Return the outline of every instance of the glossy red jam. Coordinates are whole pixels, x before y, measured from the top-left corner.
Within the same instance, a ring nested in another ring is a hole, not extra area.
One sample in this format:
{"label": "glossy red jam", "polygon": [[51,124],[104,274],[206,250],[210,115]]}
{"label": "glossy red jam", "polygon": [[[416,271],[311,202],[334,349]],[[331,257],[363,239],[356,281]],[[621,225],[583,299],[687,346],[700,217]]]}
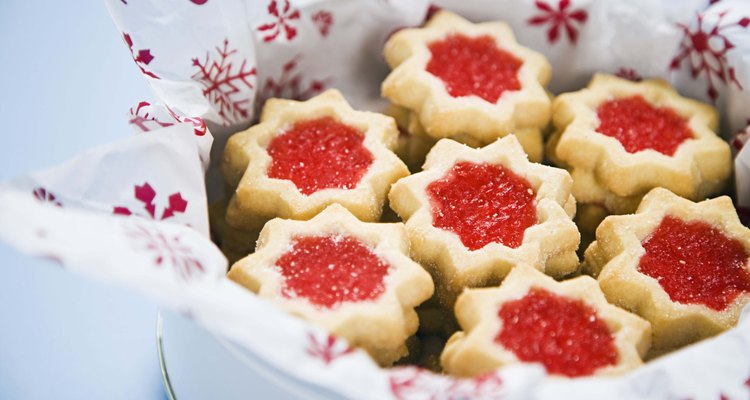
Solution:
{"label": "glossy red jam", "polygon": [[629,97],[610,100],[603,103],[597,108],[597,113],[600,123],[596,130],[600,133],[617,139],[628,153],[635,153],[649,148],[666,155],[672,156],[680,145],[685,141],[693,137],[686,120],[680,116],[672,109],[665,107],[656,107],[647,102],[643,97],[637,95]]}
{"label": "glossy red jam", "polygon": [[750,270],[748,266],[749,255],[740,241],[726,236],[719,230],[706,223],[699,221],[686,221],[667,215],[657,228],[642,244],[646,252],[639,261],[638,271],[657,280],[672,301],[684,304],[700,304],[718,311],[724,310],[738,295],[750,292]]}
{"label": "glossy red jam", "polygon": [[521,88],[517,73],[523,63],[511,54],[498,48],[493,38],[488,36],[470,37],[455,34],[429,44],[431,58],[427,65],[426,70],[440,79],[444,84],[449,94],[454,97],[459,97],[475,95],[491,103],[496,103],[504,92],[517,90]]}
{"label": "glossy red jam", "polygon": [[618,355],[613,336],[606,324],[597,315],[596,310],[579,300],[567,298],[539,288],[532,288],[523,298],[504,303],[498,313],[502,326],[500,332],[495,336],[495,341],[514,353],[521,361],[542,363],[549,373],[572,377],[592,375],[599,368],[617,364]]}
{"label": "glossy red jam", "polygon": [[490,243],[499,243],[512,248],[520,247],[526,229],[536,223],[535,192],[529,182],[502,165],[478,164],[467,162],[459,162],[442,178],[427,185],[427,193],[430,198],[433,223],[435,227],[454,232],[459,236],[464,246],[471,250],[477,250]]}
{"label": "glossy red jam", "polygon": [[272,178],[291,180],[302,194],[309,195],[320,190],[332,188],[349,189],[356,187],[373,161],[373,156],[363,145],[364,136],[361,132],[330,117],[324,117],[319,119],[297,122],[293,126],[271,140],[267,150],[272,159],[267,175]]}
{"label": "glossy red jam", "polygon": [[307,299],[310,303],[323,308],[333,308],[344,302],[357,302],[375,299],[385,291],[384,277],[388,274],[389,265],[377,256],[366,246],[354,237],[336,235],[338,236],[324,236],[298,237],[294,239],[290,250],[284,253],[276,262],[284,278],[283,295],[289,298],[301,297]]}

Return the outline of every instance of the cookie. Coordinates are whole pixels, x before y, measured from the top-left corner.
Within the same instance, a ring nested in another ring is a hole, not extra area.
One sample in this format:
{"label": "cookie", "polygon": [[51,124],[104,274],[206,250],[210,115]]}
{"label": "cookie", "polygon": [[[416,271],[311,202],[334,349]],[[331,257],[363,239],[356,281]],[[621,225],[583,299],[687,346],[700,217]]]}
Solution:
{"label": "cookie", "polygon": [[695,203],[658,187],[646,195],[635,214],[606,217],[596,232],[596,240],[586,250],[583,265],[583,271],[597,277],[603,291],[611,302],[636,313],[651,322],[653,329],[653,346],[656,351],[671,350],[724,331],[737,323],[742,307],[750,301],[750,230],[741,224],[730,199],[726,196]]}
{"label": "cookie", "polygon": [[409,242],[402,223],[366,223],[359,220],[342,206],[335,204],[308,221],[287,220],[278,218],[268,222],[261,231],[256,252],[240,260],[231,267],[228,277],[292,314],[312,322],[349,341],[350,345],[364,349],[381,365],[389,365],[408,354],[406,340],[418,330],[418,318],[414,308],[433,295],[433,284],[428,272],[408,257]]}
{"label": "cookie", "polygon": [[380,114],[353,110],[338,91],[330,90],[307,101],[272,99],[266,102],[259,124],[230,137],[221,160],[221,169],[229,185],[236,188],[227,207],[227,223],[236,228],[246,230],[256,229],[272,218],[309,219],[331,204],[340,204],[364,221],[376,221],[380,218],[389,186],[399,178],[408,175],[408,170],[402,161],[391,151],[397,145],[398,131],[392,118]]}
{"label": "cookie", "polygon": [[455,307],[456,316],[462,329],[450,338],[441,356],[441,362],[446,372],[460,376],[474,376],[489,372],[503,366],[521,363],[540,363],[551,376],[566,377],[600,376],[620,374],[640,366],[649,346],[650,336],[649,323],[637,316],[608,303],[594,279],[585,275],[559,283],[530,266],[522,265],[513,269],[499,288],[467,289],[459,298]]}

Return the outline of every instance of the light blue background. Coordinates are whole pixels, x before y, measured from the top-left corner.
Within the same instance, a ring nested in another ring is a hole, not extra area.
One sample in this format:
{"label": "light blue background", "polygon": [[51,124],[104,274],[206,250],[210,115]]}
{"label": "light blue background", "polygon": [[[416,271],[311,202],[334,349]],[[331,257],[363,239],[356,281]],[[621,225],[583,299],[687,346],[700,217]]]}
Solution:
{"label": "light blue background", "polygon": [[[110,142],[130,134],[125,115],[129,107],[141,100],[153,98],[109,16],[103,1],[17,0],[0,0],[0,114],[2,144],[0,148],[0,180],[6,180],[27,171],[54,165],[89,147]],[[156,305],[133,292],[81,279],[47,262],[28,257],[0,243],[0,399],[163,399],[165,395],[162,387],[154,338]]]}

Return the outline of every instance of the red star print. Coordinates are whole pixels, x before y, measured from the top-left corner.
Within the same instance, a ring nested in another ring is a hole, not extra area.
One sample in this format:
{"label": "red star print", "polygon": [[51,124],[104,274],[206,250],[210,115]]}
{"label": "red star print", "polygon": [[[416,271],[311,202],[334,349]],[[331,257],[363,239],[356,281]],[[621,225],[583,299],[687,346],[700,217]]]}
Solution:
{"label": "red star print", "polygon": [[264,42],[270,42],[275,40],[283,30],[283,32],[287,40],[292,40],[297,34],[297,29],[289,22],[293,20],[299,20],[300,16],[299,10],[291,7],[289,0],[284,0],[283,8],[279,9],[277,0],[272,0],[268,6],[268,13],[277,20],[261,25],[256,29],[264,34],[263,39]]}
{"label": "red star print", "polygon": [[547,37],[550,44],[554,44],[560,37],[560,29],[563,28],[568,38],[572,44],[576,44],[578,37],[578,30],[574,24],[582,24],[586,22],[588,17],[587,12],[583,9],[569,9],[571,4],[570,0],[560,0],[557,9],[555,9],[544,1],[538,0],[534,2],[536,7],[541,13],[529,19],[527,23],[531,25],[548,25],[550,26],[547,32]]}
{"label": "red star print", "polygon": [[724,30],[735,27],[746,28],[750,25],[750,18],[745,17],[734,23],[725,23],[726,12],[718,13],[718,18],[715,24],[711,25],[705,22],[703,14],[698,14],[695,30],[691,30],[688,25],[678,24],[679,28],[683,31],[683,37],[678,55],[673,59],[670,68],[674,70],[679,69],[683,61],[688,64],[692,78],[696,78],[700,75],[704,75],[707,82],[707,94],[710,99],[715,102],[719,96],[715,80],[725,83],[734,83],[738,89],[743,89],[736,77],[734,68],[728,65],[727,53],[736,46],[726,38]]}

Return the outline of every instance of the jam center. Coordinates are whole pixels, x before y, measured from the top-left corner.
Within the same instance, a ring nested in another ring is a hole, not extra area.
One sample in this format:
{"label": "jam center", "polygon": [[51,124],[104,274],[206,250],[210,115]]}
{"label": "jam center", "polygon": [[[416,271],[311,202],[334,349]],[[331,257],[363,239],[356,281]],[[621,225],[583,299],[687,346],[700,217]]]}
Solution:
{"label": "jam center", "polygon": [[433,226],[458,234],[463,244],[471,250],[477,250],[490,243],[496,242],[515,249],[522,244],[525,229],[536,223],[535,193],[528,181],[501,165],[481,164],[466,162],[459,162],[441,179],[430,183],[427,188],[427,192],[431,199]]}
{"label": "jam center", "polygon": [[590,375],[600,368],[616,364],[618,356],[613,337],[606,324],[598,318],[595,310],[581,301],[564,297],[539,288],[532,288],[524,297],[504,303],[498,312],[498,316],[502,322],[502,328],[496,336],[495,341],[511,351],[523,362],[541,362],[549,373],[573,377]]}
{"label": "jam center", "polygon": [[640,272],[656,279],[672,301],[684,304],[701,304],[717,311],[724,310],[740,294],[750,292],[750,271],[748,267],[748,255],[740,241],[728,237],[719,230],[706,223],[698,221],[687,222],[671,216],[666,216],[654,232],[642,243],[646,253],[641,257],[638,268]]}
{"label": "jam center", "polygon": [[642,96],[636,95],[631,97],[609,100],[601,104],[597,109],[597,114],[600,123],[596,130],[600,133],[617,139],[628,153],[634,153],[648,149],[654,150],[671,157],[680,145],[686,140],[693,137],[685,119],[681,117],[672,109],[665,107],[656,107],[647,102]]}
{"label": "jam center", "polygon": [[272,139],[267,150],[272,159],[267,175],[272,178],[291,180],[302,194],[309,195],[320,190],[332,188],[343,189],[355,188],[373,161],[373,156],[363,145],[364,135],[354,128],[339,122],[328,116],[312,120],[297,122],[289,129]]}
{"label": "jam center", "polygon": [[435,41],[429,44],[431,58],[427,65],[426,70],[441,80],[449,94],[454,97],[460,97],[474,95],[495,104],[504,92],[517,90],[521,88],[517,73],[523,63],[511,54],[498,48],[494,40],[489,36],[481,36],[472,38],[462,35],[452,34],[441,40]]}
{"label": "jam center", "polygon": [[283,254],[276,262],[284,279],[282,293],[286,298],[302,297],[318,307],[333,308],[344,302],[357,302],[375,299],[385,291],[384,278],[389,270],[389,265],[353,236],[327,236],[298,237],[293,240],[291,249]]}

